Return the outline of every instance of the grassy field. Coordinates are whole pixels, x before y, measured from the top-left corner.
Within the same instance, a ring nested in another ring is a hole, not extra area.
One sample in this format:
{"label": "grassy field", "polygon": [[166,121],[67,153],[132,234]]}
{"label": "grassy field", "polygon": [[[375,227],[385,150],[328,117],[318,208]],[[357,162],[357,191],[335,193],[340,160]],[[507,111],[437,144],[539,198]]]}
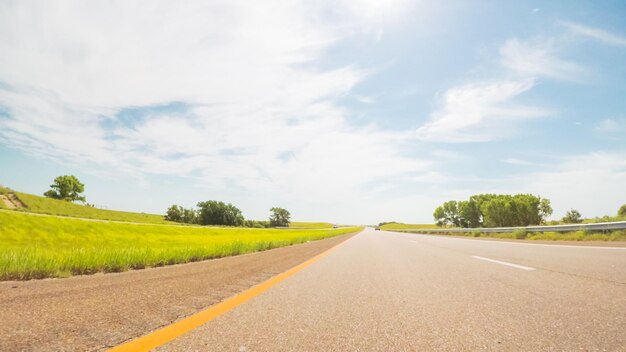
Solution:
{"label": "grassy field", "polygon": [[333,223],[321,222],[291,222],[289,225],[290,228],[294,228],[313,229],[320,229],[324,228],[328,229],[333,227]]}
{"label": "grassy field", "polygon": [[397,223],[393,222],[395,223],[389,223],[381,226],[379,227],[383,230],[388,230],[409,229],[432,229],[439,228],[434,224],[411,224]]}
{"label": "grassy field", "polygon": [[[516,231],[509,233],[486,233],[475,230],[470,232],[440,233],[431,233],[435,235],[448,235],[457,236],[476,237],[489,238],[512,239],[540,240],[561,241],[626,241],[626,230],[619,230],[606,233],[592,233],[584,231],[562,232],[564,233],[554,232],[533,233],[522,231]],[[424,230],[418,233],[426,233]],[[414,231],[406,231],[410,233]]]}
{"label": "grassy field", "polygon": [[0,212],[0,280],[21,280],[51,277],[62,277],[100,272],[114,272],[202,260],[262,250],[320,239],[356,231],[360,228],[324,229],[286,229],[207,228],[196,228],[180,226],[145,225],[84,221],[76,219],[34,216],[18,212]]}
{"label": "grassy field", "polygon": [[17,192],[12,192],[28,207],[22,211],[44,214],[83,218],[118,221],[162,224],[167,223],[162,215],[129,212],[100,209],[59,200]]}

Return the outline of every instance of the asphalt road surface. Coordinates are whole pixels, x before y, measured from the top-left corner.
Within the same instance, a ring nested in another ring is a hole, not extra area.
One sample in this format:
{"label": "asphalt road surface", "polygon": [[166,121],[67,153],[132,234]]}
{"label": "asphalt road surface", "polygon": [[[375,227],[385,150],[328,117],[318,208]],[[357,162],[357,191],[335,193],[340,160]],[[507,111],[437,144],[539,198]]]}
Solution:
{"label": "asphalt road surface", "polygon": [[327,256],[262,294],[198,328],[160,347],[160,351],[428,351],[432,350],[563,351],[626,351],[626,248],[610,248],[517,243],[395,233],[368,229],[349,240]]}

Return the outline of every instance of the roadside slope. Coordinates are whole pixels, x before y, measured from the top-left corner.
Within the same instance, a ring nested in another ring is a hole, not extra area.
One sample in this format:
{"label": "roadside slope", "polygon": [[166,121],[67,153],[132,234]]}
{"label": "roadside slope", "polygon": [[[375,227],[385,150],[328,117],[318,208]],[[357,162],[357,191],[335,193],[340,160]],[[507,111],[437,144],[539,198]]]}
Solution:
{"label": "roadside slope", "polygon": [[103,350],[144,334],[199,311],[288,269],[350,238],[352,233],[327,239],[255,253],[195,263],[121,273],[24,282],[16,281],[0,282],[0,322],[0,350],[22,350],[26,351],[43,350]]}

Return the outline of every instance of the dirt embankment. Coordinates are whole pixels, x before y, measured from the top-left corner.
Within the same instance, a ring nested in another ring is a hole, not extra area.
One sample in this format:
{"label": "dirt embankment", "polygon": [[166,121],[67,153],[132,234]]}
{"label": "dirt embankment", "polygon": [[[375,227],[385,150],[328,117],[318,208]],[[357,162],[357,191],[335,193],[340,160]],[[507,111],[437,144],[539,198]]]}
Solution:
{"label": "dirt embankment", "polygon": [[0,342],[0,351],[52,351],[103,350],[140,336],[202,310],[284,271],[350,238],[354,234],[348,234],[327,239],[255,253],[200,262],[112,274],[100,274],[59,279],[0,282]]}
{"label": "dirt embankment", "polygon": [[26,207],[24,203],[13,193],[9,193],[5,194],[0,194],[0,201],[2,201],[5,206],[9,209],[24,208]]}

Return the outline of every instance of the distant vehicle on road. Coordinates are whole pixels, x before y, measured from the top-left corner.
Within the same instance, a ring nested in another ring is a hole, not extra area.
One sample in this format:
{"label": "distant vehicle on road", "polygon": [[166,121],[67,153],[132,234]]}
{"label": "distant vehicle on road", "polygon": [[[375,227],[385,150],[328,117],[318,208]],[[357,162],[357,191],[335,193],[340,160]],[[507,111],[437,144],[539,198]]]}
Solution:
{"label": "distant vehicle on road", "polygon": [[377,225],[375,228],[376,231],[379,231],[380,229],[379,225],[378,227]]}

